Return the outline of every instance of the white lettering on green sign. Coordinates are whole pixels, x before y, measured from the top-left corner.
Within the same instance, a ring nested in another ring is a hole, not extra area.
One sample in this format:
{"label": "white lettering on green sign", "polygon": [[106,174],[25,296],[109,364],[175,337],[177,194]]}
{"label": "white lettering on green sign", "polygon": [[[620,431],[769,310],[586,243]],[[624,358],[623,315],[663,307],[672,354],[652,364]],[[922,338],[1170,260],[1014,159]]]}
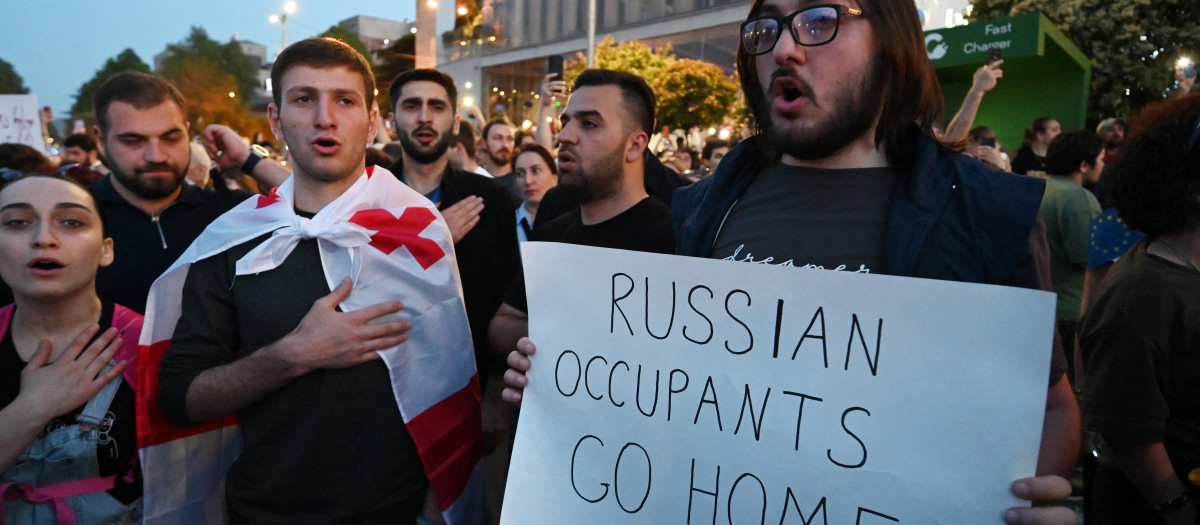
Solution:
{"label": "white lettering on green sign", "polygon": [[987,24],[985,27],[985,35],[996,35],[1007,34],[1013,32],[1012,23],[1010,22],[1006,24],[1000,25]]}

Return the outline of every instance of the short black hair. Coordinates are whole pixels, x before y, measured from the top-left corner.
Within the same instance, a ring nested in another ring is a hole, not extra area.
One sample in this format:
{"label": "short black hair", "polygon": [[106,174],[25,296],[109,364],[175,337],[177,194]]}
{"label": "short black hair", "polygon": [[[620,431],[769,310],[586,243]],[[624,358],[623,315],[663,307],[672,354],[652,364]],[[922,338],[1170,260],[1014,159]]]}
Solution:
{"label": "short black hair", "polygon": [[287,71],[295,66],[305,66],[321,69],[344,67],[360,75],[363,79],[365,102],[368,113],[371,109],[371,103],[374,99],[376,86],[375,78],[370,65],[360,53],[348,44],[335,38],[327,37],[318,37],[301,40],[290,45],[279,54],[271,69],[272,95],[276,108],[281,105],[283,87],[282,78]]}
{"label": "short black hair", "polygon": [[476,150],[476,146],[477,140],[474,128],[469,122],[462,120],[459,124],[459,130],[454,139],[454,143],[462,145],[467,155],[474,157]]}
{"label": "short black hair", "polygon": [[[503,124],[507,126],[511,129],[515,129],[515,127],[511,121],[505,116],[501,116],[492,119],[485,124],[483,128],[481,137],[486,141],[491,129],[495,126]],[[515,135],[514,137],[514,145],[516,144]]]}
{"label": "short black hair", "polygon": [[1130,135],[1120,157],[1101,179],[1104,192],[1130,227],[1144,232],[1152,237],[1187,231],[1200,226],[1200,144],[1188,146],[1190,136],[1200,119],[1200,95],[1194,94],[1184,97],[1170,98],[1148,106],[1130,121]]}
{"label": "short black hair", "polygon": [[641,130],[650,135],[654,133],[654,129],[656,106],[656,98],[654,92],[642,78],[627,72],[599,69],[588,69],[579,74],[574,81],[572,92],[582,87],[614,85],[621,89],[624,104],[631,117],[632,122]]}
{"label": "short black hair", "polygon": [[439,84],[446,90],[452,111],[457,113],[457,89],[454,79],[445,73],[432,69],[414,69],[398,74],[389,86],[389,99],[394,108],[397,103],[401,89],[407,83],[415,81],[427,81]]}
{"label": "short black hair", "polygon": [[77,147],[87,152],[97,151],[98,147],[98,143],[93,135],[84,133],[75,133],[65,138],[63,142],[63,148]]}
{"label": "short black hair", "polygon": [[128,104],[140,110],[156,107],[168,100],[173,101],[186,116],[188,109],[186,99],[176,87],[161,77],[135,71],[124,71],[109,78],[97,89],[93,100],[98,125],[102,131],[107,132],[110,125],[107,110],[114,101]]}
{"label": "short black hair", "polygon": [[719,139],[707,141],[702,150],[701,158],[705,160],[710,160],[715,149],[720,148],[731,148],[729,141]]}
{"label": "short black hair", "polygon": [[1092,167],[1103,150],[1103,141],[1095,132],[1088,130],[1074,130],[1059,134],[1050,144],[1048,148],[1045,162],[1048,173],[1054,175],[1066,175],[1077,172],[1082,162]]}

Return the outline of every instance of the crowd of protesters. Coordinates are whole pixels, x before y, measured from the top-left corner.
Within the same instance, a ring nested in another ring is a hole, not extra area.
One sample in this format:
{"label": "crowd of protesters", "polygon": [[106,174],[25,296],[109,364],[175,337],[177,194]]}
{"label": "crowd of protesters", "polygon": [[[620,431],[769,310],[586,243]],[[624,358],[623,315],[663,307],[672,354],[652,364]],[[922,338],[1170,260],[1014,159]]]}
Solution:
{"label": "crowd of protesters", "polygon": [[1012,493],[1035,506],[995,510],[1007,523],[1075,523],[1076,513],[1052,502],[1082,493],[1087,523],[1199,523],[1200,443],[1200,95],[1188,94],[1193,78],[1177,71],[1181,92],[1128,118],[1107,118],[1094,130],[1065,130],[1052,115],[1034,120],[1012,156],[976,114],[987,93],[1003,80],[1002,60],[981,66],[961,107],[945,127],[941,87],[929,62],[915,7],[907,0],[812,5],[796,0],[755,0],[741,28],[737,75],[753,117],[746,129],[672,131],[655,123],[656,96],[643,79],[626,73],[587,69],[570,84],[551,74],[543,79],[538,126],[527,131],[459,104],[456,81],[438,70],[415,69],[388,80],[392,111],[384,116],[373,102],[376,81],[365,58],[337,39],[307,39],[285,48],[273,65],[269,120],[278,144],[217,124],[193,130],[179,89],[157,76],[129,71],[109,78],[95,93],[96,127],[66,138],[60,159],[19,144],[0,144],[0,279],[0,489],[3,523],[223,522],[236,523],[498,523],[511,459],[513,428],[537,342],[531,341],[519,242],[544,241],[741,261],[740,253],[808,268],[851,268],[864,272],[1054,291],[1058,299],[1036,476],[1013,481]]}

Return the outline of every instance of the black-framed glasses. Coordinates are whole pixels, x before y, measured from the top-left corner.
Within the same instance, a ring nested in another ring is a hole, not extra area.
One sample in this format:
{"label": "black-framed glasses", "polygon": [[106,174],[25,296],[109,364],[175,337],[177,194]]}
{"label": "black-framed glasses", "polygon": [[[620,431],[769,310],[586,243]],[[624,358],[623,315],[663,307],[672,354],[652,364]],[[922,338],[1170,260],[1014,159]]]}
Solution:
{"label": "black-framed glasses", "polygon": [[808,7],[782,17],[762,17],[749,20],[741,25],[741,46],[750,55],[760,55],[772,51],[778,41],[784,26],[788,26],[795,42],[799,45],[809,47],[827,44],[836,37],[840,23],[840,17],[844,15],[862,16],[861,10],[838,4],[828,4]]}

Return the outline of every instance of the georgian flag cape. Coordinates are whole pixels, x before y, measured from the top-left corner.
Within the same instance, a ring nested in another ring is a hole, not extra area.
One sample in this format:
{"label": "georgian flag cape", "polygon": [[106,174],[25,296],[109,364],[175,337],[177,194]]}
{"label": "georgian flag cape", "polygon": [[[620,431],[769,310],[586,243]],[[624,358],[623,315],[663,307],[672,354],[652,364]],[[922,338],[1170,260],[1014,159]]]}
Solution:
{"label": "georgian flag cape", "polygon": [[372,166],[341,196],[308,220],[294,214],[294,183],[292,177],[269,195],[250,198],[217,219],[151,287],[137,365],[141,387],[137,394],[138,443],[144,478],[144,514],[146,523],[225,523],[224,474],[242,448],[235,416],[181,429],[165,421],[158,406],[158,372],[181,312],[181,293],[190,264],[273,231],[273,235],[236,263],[236,275],[271,271],[283,261],[301,239],[317,238],[326,280],[331,290],[347,275],[355,281],[351,294],[340,306],[346,312],[386,301],[401,300],[405,306],[397,316],[412,322],[407,342],[379,353],[390,373],[395,401],[416,444],[426,474],[438,496],[443,515],[451,524],[478,523],[482,511],[479,385],[451,234],[434,205],[383,169]]}

